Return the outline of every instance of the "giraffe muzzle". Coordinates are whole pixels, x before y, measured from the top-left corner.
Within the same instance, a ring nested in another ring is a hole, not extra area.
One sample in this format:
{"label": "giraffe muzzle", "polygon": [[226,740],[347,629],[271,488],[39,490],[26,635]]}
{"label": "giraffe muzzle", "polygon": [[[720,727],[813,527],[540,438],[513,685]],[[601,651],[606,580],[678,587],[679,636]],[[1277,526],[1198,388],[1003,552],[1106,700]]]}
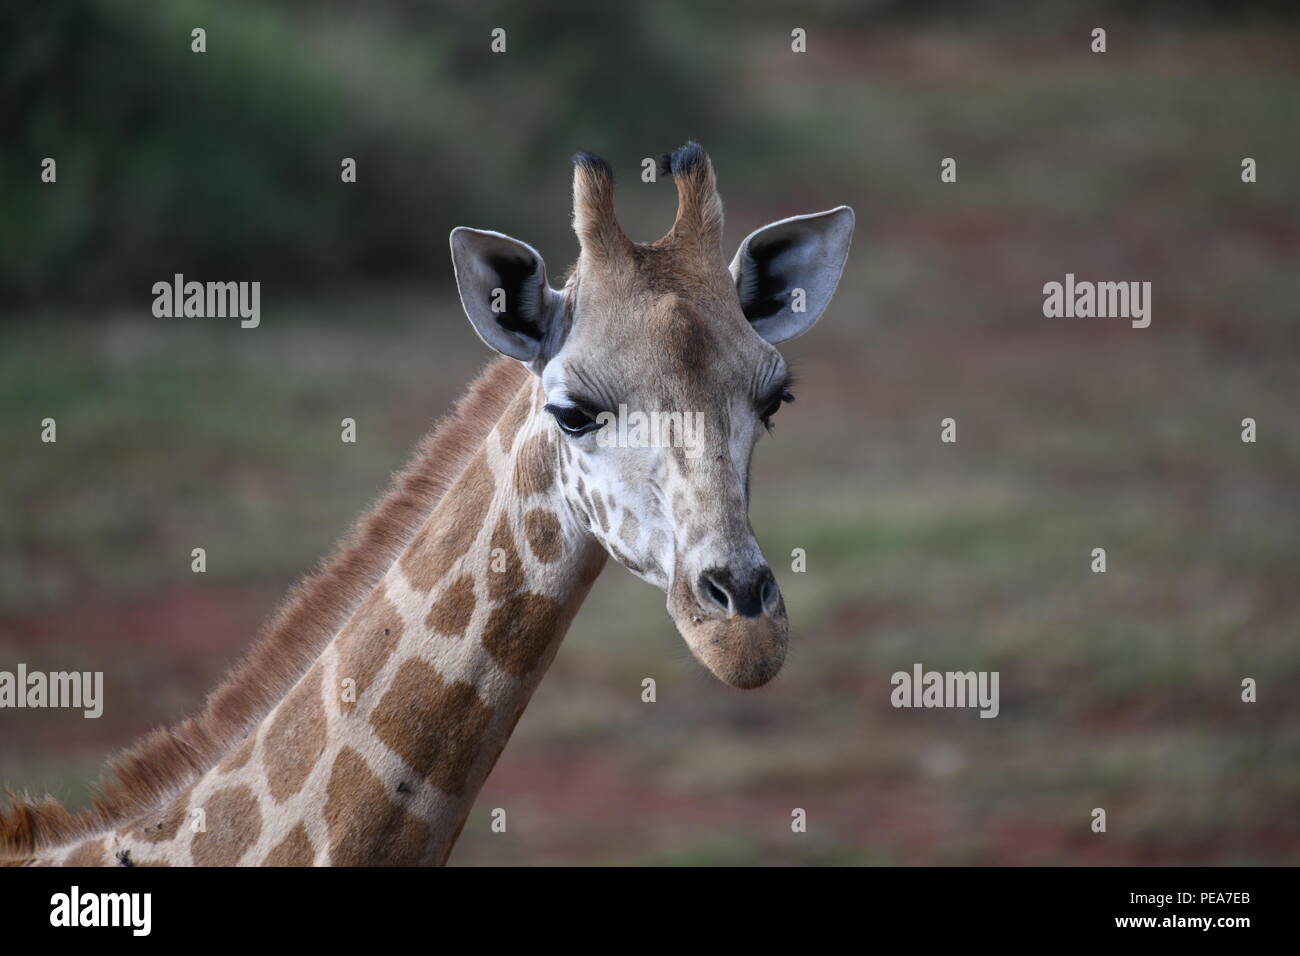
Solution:
{"label": "giraffe muzzle", "polygon": [[669,602],[669,611],[692,654],[723,682],[740,689],[752,689],[768,683],[782,668],[788,643],[788,621],[782,596],[770,569],[765,565],[742,572],[719,568],[709,568],[697,575],[693,588],[679,587],[672,590],[676,599]]}

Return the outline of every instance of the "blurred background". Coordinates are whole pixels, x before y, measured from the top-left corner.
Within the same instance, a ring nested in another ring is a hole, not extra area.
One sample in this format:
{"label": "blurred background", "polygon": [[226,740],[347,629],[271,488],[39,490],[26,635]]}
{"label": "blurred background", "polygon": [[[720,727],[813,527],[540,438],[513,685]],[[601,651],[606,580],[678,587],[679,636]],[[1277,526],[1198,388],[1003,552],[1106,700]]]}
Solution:
{"label": "blurred background", "polygon": [[[854,249],[834,304],[813,333],[785,348],[801,384],[755,458],[751,519],[787,597],[793,642],[783,675],[757,693],[728,690],[691,661],[655,590],[610,564],[470,816],[452,863],[1242,864],[1300,861],[1300,534],[1298,530],[1300,331],[1300,36],[1291,3],[1016,4],[918,2],[576,3],[347,3],[84,0],[57,4],[6,1],[0,21],[0,668],[104,670],[107,706],[99,721],[60,711],[6,712],[0,720],[0,782],[82,805],[107,753],[194,710],[291,584],[327,552],[488,358],[458,306],[445,237],[456,224],[498,229],[538,246],[556,278],[577,252],[569,227],[569,155],[582,148],[607,156],[620,178],[619,217],[633,239],[657,239],[676,211],[672,185],[641,183],[640,162],[695,137],[711,152],[728,212],[727,251],[763,222],[849,202],[859,214]],[[918,662],[936,670],[1000,670],[1002,715],[891,709],[889,676]],[[262,282],[262,327],[246,332],[234,320],[154,319],[150,286],[172,276]],[[1069,272],[1082,279],[1151,281],[1154,322],[1044,319],[1041,286]],[[509,808],[510,834],[489,833],[491,808]],[[939,443],[939,420],[958,420],[958,444]],[[58,444],[39,443],[42,418],[58,419]],[[1089,573],[1091,548],[1107,548],[1108,573]],[[1259,681],[1259,703],[1240,703],[1242,677]],[[58,159],[57,185],[38,180],[43,157]],[[357,419],[358,444],[339,442],[342,417]],[[1089,831],[1091,808],[1107,808],[1108,833]],[[194,546],[208,549],[207,575],[189,571]],[[942,158],[957,159],[958,183],[939,183]],[[357,159],[358,182],[340,183],[342,157]],[[207,54],[189,52],[193,27],[207,29]],[[791,833],[791,808],[807,809],[808,833]],[[789,572],[791,549],[807,549],[807,573]],[[507,29],[507,53],[488,52],[494,27]],[[1088,51],[1096,26],[1108,30],[1108,53]],[[645,676],[658,680],[658,703],[639,701]],[[1258,183],[1240,182],[1245,156],[1258,161]],[[1259,443],[1240,442],[1246,416],[1258,421]],[[807,30],[807,54],[790,52],[793,28]]]}

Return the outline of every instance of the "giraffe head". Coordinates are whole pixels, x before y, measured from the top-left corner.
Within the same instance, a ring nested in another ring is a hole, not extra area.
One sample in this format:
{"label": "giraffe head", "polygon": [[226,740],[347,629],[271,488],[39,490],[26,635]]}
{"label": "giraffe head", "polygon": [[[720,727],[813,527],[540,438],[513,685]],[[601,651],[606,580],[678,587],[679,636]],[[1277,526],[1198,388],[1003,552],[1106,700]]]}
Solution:
{"label": "giraffe head", "polygon": [[848,206],[774,222],[746,237],[728,268],[722,248],[723,212],[710,159],[691,142],[661,161],[661,173],[675,179],[679,204],[674,226],[661,240],[646,244],[629,241],[615,219],[613,174],[606,162],[588,154],[575,156],[573,223],[581,253],[562,291],[549,286],[543,258],[531,246],[498,233],[458,227],[450,237],[461,301],[480,338],[497,351],[527,364],[540,380],[547,428],[554,428],[562,492],[573,520],[631,572],[666,591],[668,611],[691,651],[722,681],[743,688],[761,686],[777,673],[784,659],[789,629],[783,599],[748,521],[749,473],[753,448],[783,403],[792,400],[787,366],[775,345],[809,330],[829,303],[845,263],[855,220]]}

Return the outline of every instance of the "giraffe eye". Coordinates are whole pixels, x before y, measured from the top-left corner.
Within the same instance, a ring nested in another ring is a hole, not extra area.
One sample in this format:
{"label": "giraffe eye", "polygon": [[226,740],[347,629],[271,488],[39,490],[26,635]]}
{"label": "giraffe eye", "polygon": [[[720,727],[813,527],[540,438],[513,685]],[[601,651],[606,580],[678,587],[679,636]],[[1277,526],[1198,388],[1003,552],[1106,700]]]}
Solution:
{"label": "giraffe eye", "polygon": [[780,408],[783,403],[794,402],[794,396],[788,387],[783,387],[780,391],[771,397],[760,410],[760,418],[765,427],[771,429],[771,419]]}
{"label": "giraffe eye", "polygon": [[601,424],[579,406],[570,406],[547,404],[543,408],[554,417],[562,431],[572,436],[581,436],[600,428]]}

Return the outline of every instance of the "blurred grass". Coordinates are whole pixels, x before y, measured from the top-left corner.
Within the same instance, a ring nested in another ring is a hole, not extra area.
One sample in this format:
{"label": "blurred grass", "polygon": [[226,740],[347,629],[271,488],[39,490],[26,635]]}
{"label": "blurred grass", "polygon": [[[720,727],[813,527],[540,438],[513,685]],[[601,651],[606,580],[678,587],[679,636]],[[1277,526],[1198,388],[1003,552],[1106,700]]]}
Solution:
{"label": "blurred grass", "polygon": [[[809,68],[772,58],[783,42],[754,28],[719,62],[696,64],[714,88],[739,90],[784,134],[756,159],[749,125],[695,128],[619,140],[620,213],[630,234],[649,239],[671,221],[671,190],[638,183],[636,160],[695,134],[713,151],[728,209],[728,244],[769,219],[850,201],[860,216],[852,259],[829,315],[787,351],[802,383],[755,458],[752,521],[785,592],[794,638],[785,671],[770,689],[731,693],[694,665],[663,611],[663,596],[613,566],[604,574],[479,801],[453,860],[462,863],[1296,863],[1300,846],[1300,645],[1300,538],[1294,518],[1300,435],[1294,416],[1300,369],[1298,128],[1283,121],[1297,92],[1295,33],[1162,31],[1124,39],[1101,68],[1075,50],[997,31],[838,31]],[[191,709],[288,584],[323,555],[487,358],[446,288],[356,285],[343,273],[314,296],[264,288],[262,325],[148,318],[148,300],[96,310],[40,308],[9,316],[0,369],[0,660],[104,662],[114,706],[98,725],[53,714],[0,723],[0,778],[79,800],[100,752]],[[528,151],[536,176],[487,156],[482,174],[498,193],[472,220],[538,242],[555,277],[570,253],[563,153]],[[1040,287],[1064,274],[1154,282],[1154,325],[1042,319]],[[1001,671],[1001,717],[889,708],[889,675],[918,661],[936,669]],[[429,80],[418,58],[371,23],[340,83],[361,84],[381,115]],[[429,221],[428,282],[446,280],[443,223]],[[938,158],[959,157],[959,185],[937,187]],[[599,138],[601,112],[582,102],[570,118]],[[510,811],[509,837],[489,833],[488,814],[499,805]],[[669,12],[655,28],[680,39],[691,18]],[[1260,159],[1260,183],[1239,183],[1240,156]],[[196,584],[188,553],[206,546],[210,573]],[[1109,809],[1109,834],[1087,831],[1092,807]],[[1259,680],[1259,704],[1239,703],[1241,677]],[[58,419],[59,444],[39,444],[42,417]],[[939,443],[939,420],[958,419],[958,444]],[[1091,548],[1107,548],[1108,574],[1089,573]],[[341,418],[358,420],[358,444],[339,442]],[[808,834],[790,833],[791,808],[808,810]],[[1244,416],[1259,421],[1258,444],[1238,440]],[[658,680],[658,703],[639,701],[644,676]],[[791,549],[807,550],[808,573],[790,572]],[[441,153],[429,168],[460,168],[464,155]],[[507,142],[498,116],[483,141]]]}

